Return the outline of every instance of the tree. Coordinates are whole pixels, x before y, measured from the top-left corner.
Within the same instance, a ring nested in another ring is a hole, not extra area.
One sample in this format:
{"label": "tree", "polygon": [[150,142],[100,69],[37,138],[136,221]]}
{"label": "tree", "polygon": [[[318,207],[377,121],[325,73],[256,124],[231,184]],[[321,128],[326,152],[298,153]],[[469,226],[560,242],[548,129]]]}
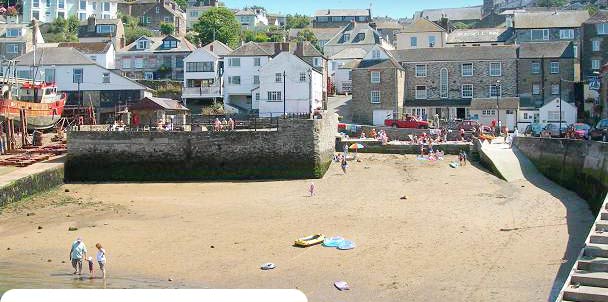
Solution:
{"label": "tree", "polygon": [[470,29],[471,27],[471,26],[462,22],[456,22],[452,25],[457,29]]}
{"label": "tree", "polygon": [[162,22],[160,25],[160,32],[164,35],[173,35],[175,31],[175,26],[173,25],[175,24]]}
{"label": "tree", "polygon": [[263,32],[257,32],[254,39],[254,42],[268,42],[269,40],[269,38],[267,34]]}
{"label": "tree", "polygon": [[537,2],[537,6],[542,7],[560,7],[566,4],[566,0],[538,0]]}
{"label": "tree", "polygon": [[215,7],[206,11],[199,19],[197,23],[193,24],[193,29],[199,33],[199,39],[202,44],[207,44],[213,42],[214,38],[231,47],[237,47],[239,42],[240,32],[241,26],[232,11],[224,7]]}
{"label": "tree", "polygon": [[186,39],[194,45],[196,46],[200,46],[200,40],[198,34],[197,34],[193,32],[187,32],[185,36]]}
{"label": "tree", "polygon": [[119,15],[119,16],[123,23],[125,27],[136,27],[139,25],[139,21],[138,18],[128,15]]}
{"label": "tree", "polygon": [[78,18],[74,15],[72,15],[68,17],[67,22],[67,32],[71,33],[72,34],[76,34],[77,36],[79,25],[80,27],[80,22]]}
{"label": "tree", "polygon": [[285,35],[281,32],[273,32],[270,37],[270,41],[273,42],[284,42],[285,40]]}
{"label": "tree", "polygon": [[188,5],[188,4],[187,0],[175,0],[175,1],[183,10],[187,10],[186,9]]}
{"label": "tree", "polygon": [[592,16],[599,12],[599,8],[595,5],[590,3],[585,7],[589,13],[590,16]]}
{"label": "tree", "polygon": [[304,15],[294,14],[296,15],[290,15],[290,14],[286,16],[286,27],[287,29],[296,28],[304,28],[310,25],[310,19],[308,16]]}
{"label": "tree", "polygon": [[303,29],[299,31],[297,35],[296,40],[300,42],[307,41],[312,42],[310,43],[316,44],[318,40],[313,32],[309,29]]}
{"label": "tree", "polygon": [[129,44],[133,42],[137,39],[143,36],[147,36],[148,37],[153,36],[153,33],[151,31],[141,27],[135,26],[137,27],[129,27],[125,28],[125,36],[126,44]]}

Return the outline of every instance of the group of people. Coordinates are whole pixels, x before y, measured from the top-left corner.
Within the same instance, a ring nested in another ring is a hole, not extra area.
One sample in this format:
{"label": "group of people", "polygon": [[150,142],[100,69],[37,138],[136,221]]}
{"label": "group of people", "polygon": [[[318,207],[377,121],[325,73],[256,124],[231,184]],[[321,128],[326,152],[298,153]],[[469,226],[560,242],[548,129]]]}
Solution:
{"label": "group of people", "polygon": [[214,131],[224,131],[231,130],[231,131],[235,129],[235,121],[231,118],[230,117],[227,121],[224,117],[220,122],[219,118],[216,118],[214,122],[213,127]]}
{"label": "group of people", "polygon": [[[379,141],[384,145],[386,145],[388,143],[389,139],[387,133],[386,135],[386,131],[381,129],[378,133],[374,127],[370,132],[370,138],[373,138],[378,140]],[[366,134],[363,130],[360,137],[362,139],[368,138],[366,136]]]}
{"label": "group of people", "polygon": [[347,158],[347,152],[346,149],[344,153],[339,153],[335,155],[334,156],[334,162],[340,163],[343,173],[346,174],[347,172],[348,165]]}
{"label": "group of people", "polygon": [[[87,257],[87,249],[85,244],[81,237],[79,237],[71,244],[70,254],[69,258],[72,266],[74,269],[73,275],[82,275],[82,271],[83,263],[86,259],[88,265],[89,275],[90,278],[93,278],[94,274],[94,267],[95,267],[93,259],[91,256]],[[96,260],[97,264],[98,262],[99,269],[102,275],[102,278],[106,279],[106,251],[99,242],[95,245],[97,249]]]}

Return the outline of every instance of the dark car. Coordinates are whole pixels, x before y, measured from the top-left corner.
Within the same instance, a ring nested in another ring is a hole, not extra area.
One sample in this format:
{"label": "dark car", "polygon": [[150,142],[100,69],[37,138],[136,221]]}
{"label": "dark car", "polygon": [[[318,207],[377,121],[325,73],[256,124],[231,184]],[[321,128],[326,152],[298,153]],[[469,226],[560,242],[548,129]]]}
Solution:
{"label": "dark car", "polygon": [[547,124],[541,133],[542,138],[543,137],[562,137],[563,134],[565,134],[567,126],[566,125],[562,125],[561,129],[558,128],[558,125],[554,124]]}
{"label": "dark car", "polygon": [[525,130],[524,133],[526,135],[537,137],[539,137],[540,136],[542,131],[543,131],[543,127],[542,125],[537,123],[533,123],[533,124],[528,125]]}
{"label": "dark car", "polygon": [[608,142],[608,119],[601,119],[596,126],[589,131],[589,135],[590,139],[595,140],[600,140],[604,142]]}
{"label": "dark car", "polygon": [[566,136],[567,138],[576,139],[589,139],[589,132],[591,128],[591,126],[587,124],[583,123],[575,123],[571,125],[570,125],[566,131]]}

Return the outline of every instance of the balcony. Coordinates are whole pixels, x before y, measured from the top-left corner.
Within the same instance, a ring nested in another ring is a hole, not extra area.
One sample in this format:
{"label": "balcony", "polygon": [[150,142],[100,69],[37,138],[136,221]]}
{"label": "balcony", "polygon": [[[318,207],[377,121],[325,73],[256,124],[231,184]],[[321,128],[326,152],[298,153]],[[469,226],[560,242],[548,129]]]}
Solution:
{"label": "balcony", "polygon": [[207,87],[186,87],[182,88],[182,98],[211,98],[222,97],[221,87],[217,86],[211,86]]}

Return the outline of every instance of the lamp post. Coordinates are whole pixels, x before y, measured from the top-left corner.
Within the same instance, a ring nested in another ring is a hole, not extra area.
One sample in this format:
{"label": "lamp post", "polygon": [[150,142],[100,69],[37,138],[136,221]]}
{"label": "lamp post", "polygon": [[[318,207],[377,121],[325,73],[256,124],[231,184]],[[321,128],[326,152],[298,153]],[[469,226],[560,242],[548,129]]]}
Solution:
{"label": "lamp post", "polygon": [[496,87],[496,96],[497,114],[497,122],[498,132],[500,135],[501,129],[500,115],[499,98],[500,96],[499,89],[501,82],[501,80],[498,80],[497,79],[495,89]]}

